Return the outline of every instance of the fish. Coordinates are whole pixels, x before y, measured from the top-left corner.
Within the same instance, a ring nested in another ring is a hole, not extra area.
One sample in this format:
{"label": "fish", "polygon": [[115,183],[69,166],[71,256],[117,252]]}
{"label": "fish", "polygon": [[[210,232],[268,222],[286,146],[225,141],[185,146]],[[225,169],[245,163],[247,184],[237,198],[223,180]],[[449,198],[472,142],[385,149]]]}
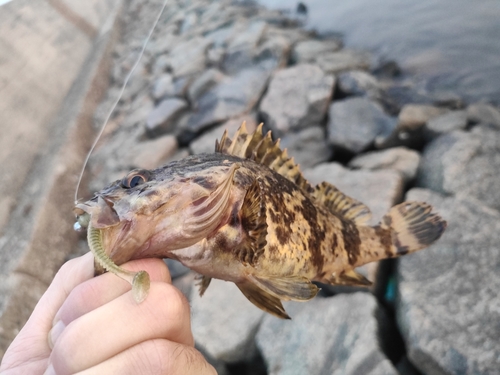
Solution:
{"label": "fish", "polygon": [[[319,290],[315,282],[336,285],[367,286],[372,283],[354,269],[365,264],[388,258],[394,258],[426,248],[440,238],[448,224],[425,202],[404,202],[391,208],[377,225],[367,225],[372,213],[366,205],[346,195],[327,181],[313,187],[301,173],[300,168],[268,131],[264,136],[262,123],[252,134],[248,132],[244,122],[232,139],[226,130],[216,144],[214,153],[193,155],[152,170],[134,170],[95,194],[89,201],[76,204],[77,220],[89,228],[89,247],[99,248],[107,260],[100,260],[100,265],[109,270],[130,260],[150,257],[175,259],[200,274],[200,296],[205,292],[213,278],[234,282],[248,300],[261,309],[279,318],[290,319],[283,306],[282,301],[307,301],[315,297]],[[147,296],[148,281],[135,284],[139,302]],[[133,275],[121,275],[134,285]]]}

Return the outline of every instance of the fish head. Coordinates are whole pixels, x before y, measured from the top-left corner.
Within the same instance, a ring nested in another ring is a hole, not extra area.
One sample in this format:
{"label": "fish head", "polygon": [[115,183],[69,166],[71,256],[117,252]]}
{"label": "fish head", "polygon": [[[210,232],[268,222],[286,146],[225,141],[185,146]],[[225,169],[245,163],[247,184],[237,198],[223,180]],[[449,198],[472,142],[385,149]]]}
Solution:
{"label": "fish head", "polygon": [[149,170],[133,170],[122,179],[113,183],[95,194],[88,202],[76,204],[75,211],[78,222],[85,226],[88,222],[94,228],[101,229],[103,236],[103,246],[108,256],[119,265],[129,260],[148,257],[167,257],[170,251],[188,247],[200,241],[214,231],[224,219],[229,216],[233,177],[238,166],[234,164],[220,166],[191,173],[165,173],[165,169]]}

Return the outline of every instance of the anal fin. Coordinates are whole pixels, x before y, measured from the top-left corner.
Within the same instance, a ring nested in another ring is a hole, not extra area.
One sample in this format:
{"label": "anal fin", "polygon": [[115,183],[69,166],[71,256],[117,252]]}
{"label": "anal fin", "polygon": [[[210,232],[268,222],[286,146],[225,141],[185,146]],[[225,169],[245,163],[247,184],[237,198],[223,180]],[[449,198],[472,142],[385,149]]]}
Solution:
{"label": "anal fin", "polygon": [[199,280],[197,284],[196,282],[196,285],[199,286],[199,294],[201,298],[209,286],[212,279],[213,278],[202,275],[200,275],[196,278]]}
{"label": "anal fin", "polygon": [[249,301],[262,310],[271,314],[272,315],[282,319],[291,319],[289,315],[286,312],[280,300],[276,297],[268,293],[260,288],[252,282],[237,283],[236,285]]}
{"label": "anal fin", "polygon": [[372,282],[362,275],[352,269],[350,270],[344,271],[339,274],[333,274],[328,281],[329,284],[336,285],[359,286],[371,286]]}
{"label": "anal fin", "polygon": [[371,211],[367,206],[353,198],[346,195],[339,190],[334,186],[326,182],[322,182],[316,186],[313,195],[318,203],[323,205],[329,209],[332,213],[337,214],[345,218],[353,221],[359,225],[365,225],[367,221],[371,218]]}
{"label": "anal fin", "polygon": [[307,278],[298,276],[276,277],[268,277],[249,275],[248,278],[261,289],[281,300],[288,301],[292,300],[295,301],[306,301],[314,298],[319,291],[319,288],[315,285]]}

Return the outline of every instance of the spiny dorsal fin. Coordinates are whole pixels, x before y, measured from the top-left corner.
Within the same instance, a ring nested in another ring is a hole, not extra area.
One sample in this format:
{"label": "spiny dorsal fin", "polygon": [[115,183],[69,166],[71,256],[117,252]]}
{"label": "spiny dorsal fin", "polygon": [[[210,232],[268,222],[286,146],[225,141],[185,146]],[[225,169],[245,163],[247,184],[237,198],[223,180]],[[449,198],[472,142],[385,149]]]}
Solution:
{"label": "spiny dorsal fin", "polygon": [[273,142],[270,131],[264,136],[262,132],[263,124],[261,123],[257,128],[254,133],[249,134],[244,121],[232,139],[228,137],[227,131],[225,131],[220,141],[216,142],[215,152],[232,155],[242,158],[251,159],[258,163],[265,165],[297,185],[306,192],[311,193],[313,190],[310,184],[303,176],[298,165],[288,155],[286,150],[281,150],[279,143],[279,139]]}
{"label": "spiny dorsal fin", "polygon": [[334,186],[326,182],[322,182],[316,186],[313,195],[318,203],[322,204],[334,213],[342,216],[347,219],[352,220],[360,225],[364,225],[371,217],[371,212],[369,208],[362,203],[346,195],[340,191]]}
{"label": "spiny dorsal fin", "polygon": [[260,184],[257,178],[247,191],[241,209],[241,224],[248,237],[247,241],[242,241],[242,244],[235,250],[241,262],[245,265],[255,265],[259,258],[263,253],[267,243],[266,238],[267,234],[266,211],[265,203],[263,199]]}

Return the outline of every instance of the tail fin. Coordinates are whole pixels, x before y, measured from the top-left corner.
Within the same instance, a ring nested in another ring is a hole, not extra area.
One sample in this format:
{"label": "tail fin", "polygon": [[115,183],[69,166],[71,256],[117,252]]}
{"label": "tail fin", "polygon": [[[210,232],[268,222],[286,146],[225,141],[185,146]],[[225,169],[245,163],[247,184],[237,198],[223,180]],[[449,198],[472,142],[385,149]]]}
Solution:
{"label": "tail fin", "polygon": [[379,227],[382,231],[390,235],[392,245],[390,251],[393,255],[385,254],[389,257],[396,257],[420,250],[427,247],[440,238],[447,226],[446,221],[442,219],[439,215],[432,213],[432,206],[422,202],[405,202],[394,207],[383,217]]}
{"label": "tail fin", "polygon": [[431,213],[432,207],[426,203],[418,202],[405,202],[392,208],[382,219],[380,224],[374,227],[364,226],[358,226],[360,236],[361,244],[359,255],[355,260],[353,267],[358,267],[367,263],[388,258],[393,258],[420,250],[427,247],[440,238],[446,228],[447,224],[438,214]]}

